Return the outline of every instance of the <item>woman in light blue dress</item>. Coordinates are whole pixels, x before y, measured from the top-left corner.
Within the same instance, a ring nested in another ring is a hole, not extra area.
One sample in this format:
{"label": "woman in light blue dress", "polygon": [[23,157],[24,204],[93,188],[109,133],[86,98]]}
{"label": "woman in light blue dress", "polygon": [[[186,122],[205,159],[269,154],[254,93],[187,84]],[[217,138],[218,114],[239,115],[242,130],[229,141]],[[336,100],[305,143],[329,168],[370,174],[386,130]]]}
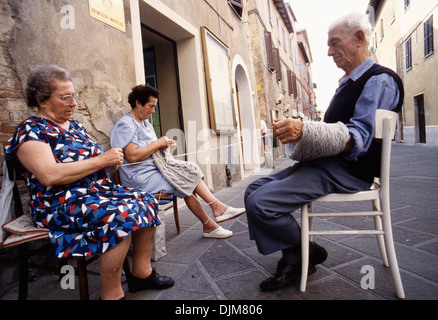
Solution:
{"label": "woman in light blue dress", "polygon": [[235,218],[245,213],[245,209],[229,207],[213,196],[202,179],[198,183],[193,193],[197,195],[210,205],[215,220],[209,217],[196,197],[182,193],[165,179],[152,158],[152,154],[161,149],[174,145],[175,141],[164,136],[159,139],[156,135],[153,126],[148,121],[155,109],[158,99],[158,92],[155,88],[145,85],[139,85],[132,89],[128,99],[132,110],[118,121],[111,134],[111,146],[123,149],[125,158],[124,164],[119,170],[121,182],[124,186],[131,187],[153,193],[172,193],[184,199],[188,207],[203,224],[203,236],[207,238],[227,238],[233,236],[233,232],[220,227],[217,223]]}

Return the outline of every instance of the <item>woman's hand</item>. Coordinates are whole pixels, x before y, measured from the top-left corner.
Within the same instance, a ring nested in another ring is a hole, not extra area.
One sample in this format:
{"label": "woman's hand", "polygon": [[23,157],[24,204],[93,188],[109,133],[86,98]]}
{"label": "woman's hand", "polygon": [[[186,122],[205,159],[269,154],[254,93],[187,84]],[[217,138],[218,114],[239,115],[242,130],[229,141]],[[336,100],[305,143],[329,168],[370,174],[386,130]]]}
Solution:
{"label": "woman's hand", "polygon": [[160,138],[155,142],[159,145],[159,148],[166,148],[168,147],[176,144],[176,141],[168,138],[165,136],[164,136]]}
{"label": "woman's hand", "polygon": [[274,120],[273,131],[274,137],[278,137],[282,144],[286,144],[296,142],[300,140],[302,134],[303,122],[299,120],[289,118],[289,119]]}
{"label": "woman's hand", "polygon": [[117,166],[121,166],[123,163],[124,157],[123,150],[119,148],[113,148],[108,150],[102,154],[98,156],[99,160],[103,161],[102,163],[104,168],[109,167]]}
{"label": "woman's hand", "polygon": [[94,172],[108,167],[121,165],[123,162],[123,154],[121,149],[111,149],[96,157],[84,160],[78,161],[60,163],[56,162],[49,144],[38,141],[27,141],[21,145],[17,151],[17,156],[23,166],[33,173],[39,182],[46,186],[61,185],[65,185],[73,183],[82,178]]}
{"label": "woman's hand", "polygon": [[154,152],[160,149],[166,148],[176,144],[176,141],[164,136],[157,140],[156,140],[145,147],[140,147],[133,143],[129,143],[123,150],[125,156],[128,162],[132,163],[136,163],[144,160],[151,156]]}

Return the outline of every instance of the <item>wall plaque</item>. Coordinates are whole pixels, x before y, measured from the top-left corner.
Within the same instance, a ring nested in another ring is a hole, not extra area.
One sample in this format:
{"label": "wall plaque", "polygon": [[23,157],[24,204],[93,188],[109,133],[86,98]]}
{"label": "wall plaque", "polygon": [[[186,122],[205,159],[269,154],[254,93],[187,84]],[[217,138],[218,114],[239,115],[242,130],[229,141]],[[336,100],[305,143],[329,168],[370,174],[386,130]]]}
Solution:
{"label": "wall plaque", "polygon": [[126,32],[124,8],[123,0],[89,0],[90,15],[94,18],[103,22],[123,32]]}

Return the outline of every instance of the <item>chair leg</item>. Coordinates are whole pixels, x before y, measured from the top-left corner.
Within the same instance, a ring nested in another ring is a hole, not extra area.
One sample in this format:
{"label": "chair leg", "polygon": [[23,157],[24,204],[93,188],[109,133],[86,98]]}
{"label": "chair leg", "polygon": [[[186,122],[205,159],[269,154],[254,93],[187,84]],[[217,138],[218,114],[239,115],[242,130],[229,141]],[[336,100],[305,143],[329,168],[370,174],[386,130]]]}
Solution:
{"label": "chair leg", "polygon": [[[388,256],[387,254],[385,242],[384,235],[378,235],[376,236],[378,244],[378,245],[382,259],[382,261],[385,267],[389,267]],[[375,216],[374,219],[375,229],[378,230],[383,230],[382,225],[382,221],[381,217]]]}
{"label": "chair leg", "polygon": [[300,291],[305,293],[307,282],[308,273],[309,259],[309,224],[308,209],[308,205],[306,204],[301,207],[301,254],[302,264],[301,269],[302,267],[301,274]]}
{"label": "chair leg", "polygon": [[28,256],[26,244],[24,244],[19,246],[19,288],[18,299],[21,300],[27,300],[28,290],[28,282],[29,276],[28,271],[29,273],[28,264]]}
{"label": "chair leg", "polygon": [[80,297],[81,300],[89,300],[88,278],[87,274],[85,256],[84,258],[77,259],[77,268],[79,281]]}
{"label": "chair leg", "polygon": [[[377,235],[376,237],[378,245],[381,255],[384,266],[387,267],[389,266],[387,254],[384,239],[384,235]],[[383,230],[381,217],[377,216],[374,217],[374,221],[375,229],[378,230]],[[380,201],[378,200],[373,200],[373,210],[376,211],[381,211],[380,205]]]}
{"label": "chair leg", "polygon": [[178,206],[177,202],[177,198],[175,195],[173,198],[173,203],[174,217],[177,230],[177,233],[180,234],[181,232],[179,218]]}
{"label": "chair leg", "polygon": [[391,221],[389,211],[389,209],[385,215],[384,211],[383,222],[383,228],[385,232],[385,237],[384,235],[385,240],[386,250],[389,262],[389,265],[391,272],[394,284],[396,290],[396,294],[399,299],[405,299],[405,295],[400,275],[399,267],[398,265],[393,238]]}
{"label": "chair leg", "polygon": [[[309,223],[309,229],[308,229],[309,231],[313,230],[313,217],[308,217]],[[309,213],[313,212],[313,203],[309,203],[308,206],[308,211]],[[310,242],[313,241],[313,235],[311,235],[310,234],[309,239]]]}

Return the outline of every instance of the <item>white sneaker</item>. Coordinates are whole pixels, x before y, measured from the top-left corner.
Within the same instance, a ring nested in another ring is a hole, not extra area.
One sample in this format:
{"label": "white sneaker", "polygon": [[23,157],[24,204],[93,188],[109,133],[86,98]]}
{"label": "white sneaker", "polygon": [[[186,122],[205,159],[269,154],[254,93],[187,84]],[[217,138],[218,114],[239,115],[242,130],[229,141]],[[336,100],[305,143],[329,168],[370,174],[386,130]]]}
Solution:
{"label": "white sneaker", "polygon": [[229,230],[227,230],[221,227],[218,227],[218,228],[212,231],[213,232],[205,233],[204,231],[203,236],[205,238],[211,238],[222,239],[231,237],[233,234],[233,232]]}
{"label": "white sneaker", "polygon": [[224,213],[223,215],[216,217],[215,216],[215,221],[218,223],[226,221],[231,219],[236,218],[240,216],[246,212],[246,209],[244,208],[237,208],[229,207]]}

